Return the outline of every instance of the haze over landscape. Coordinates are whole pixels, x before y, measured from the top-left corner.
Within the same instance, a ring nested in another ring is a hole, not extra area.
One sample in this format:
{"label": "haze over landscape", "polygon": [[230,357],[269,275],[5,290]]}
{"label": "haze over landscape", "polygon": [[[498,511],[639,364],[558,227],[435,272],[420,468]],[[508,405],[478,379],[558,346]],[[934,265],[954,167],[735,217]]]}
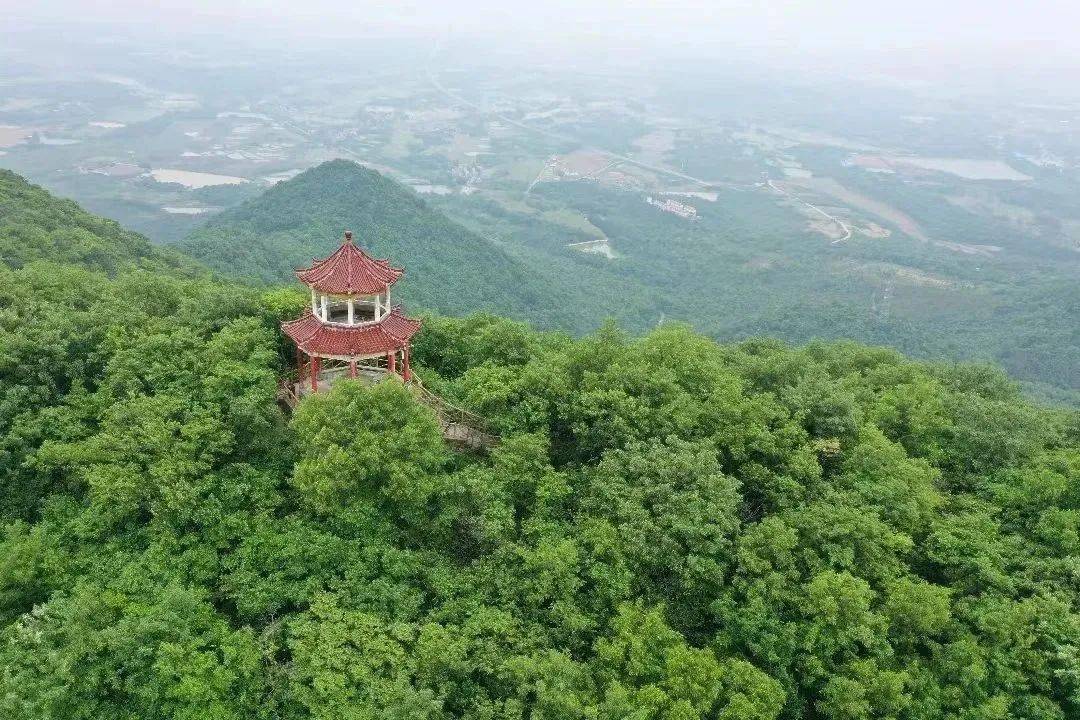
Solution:
{"label": "haze over landscape", "polygon": [[[610,314],[636,330],[667,320],[684,320],[721,339],[770,333],[794,340],[842,336],[890,344],[919,356],[994,359],[1045,397],[1069,397],[1080,377],[1074,328],[1054,326],[1055,309],[1075,309],[1080,217],[1076,212],[1076,44],[1064,32],[1077,13],[1066,5],[1035,14],[1008,3],[908,4],[901,13],[887,3],[817,3],[770,10],[752,4],[610,3],[535,5],[278,3],[248,2],[226,8],[214,3],[169,3],[151,10],[137,3],[113,5],[78,25],[78,6],[47,2],[10,13],[0,134],[4,165],[164,243],[176,243],[229,208],[322,161],[341,158],[361,163],[413,188],[441,213],[485,237],[537,274],[581,274],[600,299],[581,298],[574,311],[502,306],[543,326],[588,330]],[[620,308],[601,301],[614,286],[634,298]],[[252,266],[219,268],[250,277]]]}
{"label": "haze over landscape", "polygon": [[[91,9],[79,2],[0,3],[0,580],[0,718],[95,718],[761,719],[1064,720],[1080,716],[1080,35],[1080,7],[1070,3],[956,2],[433,2],[126,0]],[[347,284],[302,287],[294,271],[328,267],[347,256]],[[352,282],[385,274],[394,280],[359,291]]]}

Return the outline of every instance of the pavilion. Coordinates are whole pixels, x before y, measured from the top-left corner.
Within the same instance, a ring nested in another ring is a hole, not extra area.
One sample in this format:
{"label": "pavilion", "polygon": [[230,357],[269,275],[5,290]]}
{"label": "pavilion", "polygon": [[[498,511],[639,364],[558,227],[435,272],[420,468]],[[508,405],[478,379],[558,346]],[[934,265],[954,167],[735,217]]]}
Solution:
{"label": "pavilion", "polygon": [[375,380],[397,374],[407,382],[411,379],[410,360],[410,340],[420,327],[420,321],[408,317],[400,308],[390,305],[390,288],[404,273],[404,269],[392,267],[388,261],[373,258],[355,244],[352,233],[347,231],[340,247],[326,259],[313,261],[311,267],[296,271],[297,278],[311,289],[310,306],[300,318],[282,323],[283,332],[296,344],[298,377],[294,390],[296,397],[318,392],[320,384],[326,387],[339,377],[365,377]]}

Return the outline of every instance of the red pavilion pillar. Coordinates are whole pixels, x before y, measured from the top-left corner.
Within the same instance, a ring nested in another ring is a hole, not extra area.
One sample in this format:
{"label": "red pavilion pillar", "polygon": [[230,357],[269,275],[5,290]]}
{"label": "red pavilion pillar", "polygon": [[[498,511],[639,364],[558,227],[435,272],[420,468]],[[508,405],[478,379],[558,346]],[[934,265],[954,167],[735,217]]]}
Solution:
{"label": "red pavilion pillar", "polygon": [[403,369],[402,373],[403,379],[407,382],[411,380],[410,359],[410,346],[406,344],[403,350]]}
{"label": "red pavilion pillar", "polygon": [[349,363],[349,377],[355,380],[357,373],[357,363],[355,359],[351,359]]}
{"label": "red pavilion pillar", "polygon": [[312,393],[318,393],[318,375],[320,370],[321,360],[320,356],[311,356],[311,365],[310,369],[311,375],[311,383]]}
{"label": "red pavilion pillar", "polygon": [[392,350],[388,355],[388,372],[393,375],[396,371],[396,350]]}

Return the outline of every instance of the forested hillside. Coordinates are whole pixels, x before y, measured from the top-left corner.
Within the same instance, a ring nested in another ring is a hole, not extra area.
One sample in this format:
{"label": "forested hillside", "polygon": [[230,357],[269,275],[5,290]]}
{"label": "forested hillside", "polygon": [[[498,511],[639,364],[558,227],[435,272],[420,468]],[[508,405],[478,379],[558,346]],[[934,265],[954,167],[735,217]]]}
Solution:
{"label": "forested hillside", "polygon": [[152,269],[175,268],[194,268],[196,264],[171,251],[153,247],[145,237],[121,228],[116,222],[90,214],[71,201],[55,198],[42,188],[29,183],[22,177],[10,171],[0,169],[0,260],[5,266],[18,268],[29,262],[44,260],[76,265],[112,274],[121,268],[137,266]]}
{"label": "forested hillside", "polygon": [[[346,380],[284,417],[273,400],[286,353],[275,322],[296,310],[297,292],[251,290],[169,270],[140,268],[114,225],[87,222],[81,241],[119,260],[104,268],[71,248],[33,249],[0,267],[0,474],[5,492],[0,500],[0,717],[17,720],[127,718],[246,720],[252,718],[605,719],[1067,719],[1080,714],[1080,415],[1030,406],[1003,375],[990,367],[916,364],[893,352],[844,342],[792,348],[770,340],[722,346],[676,324],[632,340],[612,325],[579,340],[495,317],[427,318],[412,357],[427,386],[489,418],[503,441],[490,455],[458,454],[446,448],[433,415],[396,379],[371,388]],[[39,209],[1,227],[0,243],[50,236],[40,222],[71,205],[34,193]]]}

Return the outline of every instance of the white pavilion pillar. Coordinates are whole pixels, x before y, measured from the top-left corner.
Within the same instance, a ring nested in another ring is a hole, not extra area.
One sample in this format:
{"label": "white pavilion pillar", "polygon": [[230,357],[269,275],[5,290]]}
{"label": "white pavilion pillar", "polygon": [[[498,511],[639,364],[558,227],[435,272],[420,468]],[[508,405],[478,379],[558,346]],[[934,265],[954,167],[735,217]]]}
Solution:
{"label": "white pavilion pillar", "polygon": [[347,302],[347,323],[351,326],[354,322],[354,299],[351,295]]}
{"label": "white pavilion pillar", "polygon": [[321,297],[321,319],[325,322],[328,317],[328,298],[324,293]]}

